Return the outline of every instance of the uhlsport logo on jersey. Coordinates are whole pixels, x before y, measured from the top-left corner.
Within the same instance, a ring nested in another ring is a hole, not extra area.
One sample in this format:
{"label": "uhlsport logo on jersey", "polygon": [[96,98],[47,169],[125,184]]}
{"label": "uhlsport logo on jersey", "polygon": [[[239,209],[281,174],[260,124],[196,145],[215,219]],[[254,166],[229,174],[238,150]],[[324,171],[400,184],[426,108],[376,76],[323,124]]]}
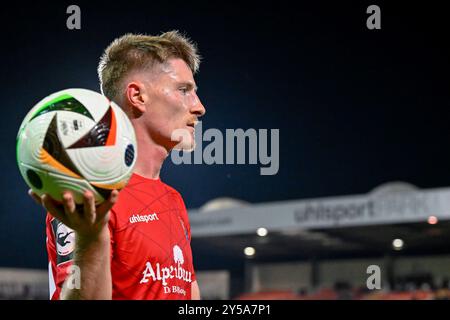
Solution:
{"label": "uhlsport logo on jersey", "polygon": [[183,268],[183,265],[185,261],[183,253],[181,249],[177,244],[173,248],[173,260],[174,264],[166,266],[162,266],[159,262],[154,265],[153,266],[151,262],[147,262],[145,269],[143,272],[143,276],[140,282],[141,284],[148,283],[150,278],[154,281],[161,281],[164,288],[165,293],[173,292],[178,293],[185,294],[184,290],[176,286],[171,287],[173,288],[166,287],[168,284],[167,280],[175,278],[182,280],[189,283],[192,282],[192,273]]}
{"label": "uhlsport logo on jersey", "polygon": [[129,218],[129,222],[133,224],[134,223],[144,222],[147,223],[152,221],[159,220],[157,213],[151,213],[153,214],[143,215],[138,215],[140,214],[133,215]]}

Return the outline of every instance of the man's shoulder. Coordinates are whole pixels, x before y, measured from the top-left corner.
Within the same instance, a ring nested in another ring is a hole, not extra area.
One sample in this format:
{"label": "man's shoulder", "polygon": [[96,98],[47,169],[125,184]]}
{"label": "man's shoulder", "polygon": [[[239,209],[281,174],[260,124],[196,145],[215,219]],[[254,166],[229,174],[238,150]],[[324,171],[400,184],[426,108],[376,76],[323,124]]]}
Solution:
{"label": "man's shoulder", "polygon": [[184,200],[181,194],[178,190],[173,187],[166,184],[165,185],[167,189],[172,195],[174,197],[178,200],[182,208],[186,210],[186,206],[185,205]]}
{"label": "man's shoulder", "polygon": [[163,182],[161,182],[168,191],[172,193],[176,194],[176,195],[181,197],[181,193],[178,190],[171,186]]}
{"label": "man's shoulder", "polygon": [[113,208],[115,212],[119,208],[127,207],[126,208],[134,207],[135,205],[139,206],[142,204],[148,205],[148,204],[156,201],[160,203],[161,200],[166,201],[173,201],[174,198],[184,206],[184,201],[182,195],[177,189],[158,179],[156,180],[149,180],[133,174],[129,182],[120,192],[118,201]]}

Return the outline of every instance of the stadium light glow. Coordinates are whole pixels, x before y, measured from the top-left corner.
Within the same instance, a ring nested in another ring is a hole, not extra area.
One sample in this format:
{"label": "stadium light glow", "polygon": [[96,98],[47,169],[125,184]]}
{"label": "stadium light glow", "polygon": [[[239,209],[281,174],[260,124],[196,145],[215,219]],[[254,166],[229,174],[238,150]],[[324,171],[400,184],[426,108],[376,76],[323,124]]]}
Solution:
{"label": "stadium light glow", "polygon": [[244,254],[247,256],[253,256],[256,252],[256,250],[252,247],[246,247],[244,250]]}
{"label": "stadium light glow", "polygon": [[398,238],[393,240],[392,245],[394,249],[395,250],[399,250],[403,249],[404,245],[404,241],[401,239]]}
{"label": "stadium light glow", "polygon": [[428,220],[428,224],[433,225],[437,224],[438,222],[438,218],[435,216],[429,216],[427,222]]}
{"label": "stadium light glow", "polygon": [[262,227],[258,228],[256,232],[258,236],[263,237],[264,237],[268,234],[268,230],[266,228]]}

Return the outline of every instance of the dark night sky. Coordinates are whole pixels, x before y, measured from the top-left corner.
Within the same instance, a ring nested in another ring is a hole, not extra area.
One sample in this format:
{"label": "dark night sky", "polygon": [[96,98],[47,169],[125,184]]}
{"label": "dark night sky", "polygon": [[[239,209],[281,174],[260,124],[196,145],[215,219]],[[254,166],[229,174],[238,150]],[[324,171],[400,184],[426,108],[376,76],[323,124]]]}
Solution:
{"label": "dark night sky", "polygon": [[[17,3],[1,10],[2,49],[0,49],[2,69],[1,84],[3,114],[0,119],[1,141],[3,145],[0,214],[0,266],[46,268],[44,212],[29,199],[15,162],[15,137],[23,117],[36,102],[52,92],[71,87],[99,90],[96,69],[99,56],[112,39],[127,32],[157,33],[174,29],[185,32],[197,43],[204,59],[196,79],[207,113],[203,120],[203,128],[280,129],[280,169],[276,176],[259,176],[259,165],[174,165],[167,161],[161,178],[181,192],[188,207],[195,208],[209,200],[221,196],[237,197],[252,202],[262,202],[326,196],[365,193],[382,183],[397,180],[407,181],[423,188],[450,186],[450,70],[446,11],[437,4],[425,4],[369,2],[298,4],[294,7],[286,2],[241,2],[218,4],[212,1],[207,4],[157,1],[116,3],[100,2],[91,3],[78,1],[82,14],[82,30],[67,31],[66,24],[68,1],[50,5]],[[366,28],[366,7],[371,4],[379,4],[382,12],[382,30],[371,31]]]}

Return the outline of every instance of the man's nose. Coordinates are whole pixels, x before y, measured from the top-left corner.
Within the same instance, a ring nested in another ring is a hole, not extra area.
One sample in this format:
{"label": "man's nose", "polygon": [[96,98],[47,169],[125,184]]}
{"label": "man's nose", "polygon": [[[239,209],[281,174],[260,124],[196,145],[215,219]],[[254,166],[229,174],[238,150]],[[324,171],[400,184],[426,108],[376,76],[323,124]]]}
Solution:
{"label": "man's nose", "polygon": [[204,106],[200,100],[198,96],[197,95],[192,109],[191,112],[195,114],[199,117],[203,116],[206,112],[206,110]]}

